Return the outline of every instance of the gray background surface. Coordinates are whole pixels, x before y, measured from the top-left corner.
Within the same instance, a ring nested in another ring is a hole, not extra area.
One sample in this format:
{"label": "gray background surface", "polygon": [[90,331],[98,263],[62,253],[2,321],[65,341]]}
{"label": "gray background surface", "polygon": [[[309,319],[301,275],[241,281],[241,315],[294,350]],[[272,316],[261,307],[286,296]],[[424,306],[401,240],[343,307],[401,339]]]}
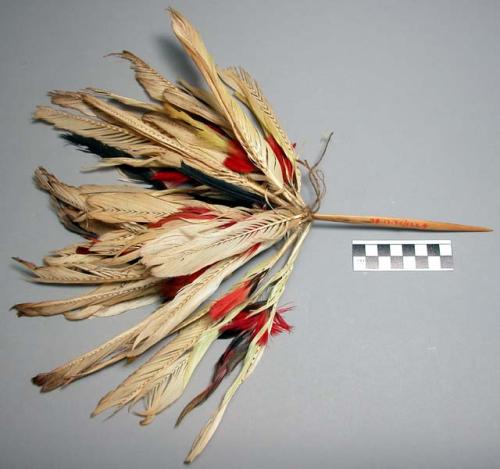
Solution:
{"label": "gray background surface", "polygon": [[[238,392],[221,426],[195,467],[258,468],[500,468],[500,317],[498,304],[499,254],[500,1],[236,1],[173,1],[197,25],[220,65],[242,64],[257,77],[303,157],[315,159],[323,136],[334,129],[336,138],[323,165],[329,187],[322,211],[417,217],[489,225],[497,229],[496,233],[436,235],[453,241],[456,270],[452,273],[352,273],[350,247],[351,239],[427,239],[428,234],[316,226],[307,240],[283,300],[297,304],[287,318],[296,326],[293,334],[274,339],[254,375]],[[36,103],[46,103],[45,91],[98,86],[126,95],[143,97],[126,63],[102,55],[127,48],[173,78],[197,79],[171,35],[163,1],[74,0],[2,1],[0,14],[0,202],[2,210],[0,356],[0,467],[5,468],[178,468],[192,441],[218,402],[220,392],[188,417],[179,429],[172,429],[177,413],[206,382],[221,346],[214,348],[196,374],[185,396],[147,428],[140,428],[136,419],[125,411],[108,420],[87,418],[100,396],[119,383],[135,367],[119,365],[62,390],[41,396],[28,380],[35,373],[48,370],[137,322],[147,311],[136,311],[114,318],[72,323],[61,318],[19,319],[7,309],[16,302],[67,296],[79,289],[36,285],[26,282],[10,260],[12,254],[39,262],[43,254],[77,239],[59,225],[45,195],[33,187],[30,173],[41,164],[69,183],[112,182],[118,177],[113,172],[82,174],[78,169],[94,161],[62,143],[50,128],[29,121]]]}

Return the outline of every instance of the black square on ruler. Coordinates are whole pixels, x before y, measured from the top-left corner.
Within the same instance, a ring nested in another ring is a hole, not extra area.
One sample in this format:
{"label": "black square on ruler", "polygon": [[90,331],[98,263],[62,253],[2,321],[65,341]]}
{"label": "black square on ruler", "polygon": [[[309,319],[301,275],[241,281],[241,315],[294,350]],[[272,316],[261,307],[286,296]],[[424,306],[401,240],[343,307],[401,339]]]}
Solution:
{"label": "black square on ruler", "polygon": [[365,256],[366,254],[365,245],[361,244],[353,244],[352,248],[352,252],[353,256]]}
{"label": "black square on ruler", "polygon": [[415,257],[416,261],[416,268],[419,269],[428,269],[429,265],[428,264],[428,257],[426,256],[417,256]]}
{"label": "black square on ruler", "polygon": [[402,248],[403,250],[403,256],[415,256],[415,245],[413,244],[403,244]]}
{"label": "black square on ruler", "polygon": [[381,256],[390,256],[390,245],[388,244],[378,244],[378,255]]}
{"label": "black square on ruler", "polygon": [[366,268],[369,269],[378,269],[378,257],[376,256],[367,256],[366,259]]}
{"label": "black square on ruler", "polygon": [[440,251],[439,244],[428,244],[427,247],[427,251],[429,256],[438,256],[440,255]]}
{"label": "black square on ruler", "polygon": [[403,257],[401,256],[391,256],[391,269],[402,269],[403,267]]}
{"label": "black square on ruler", "polygon": [[453,268],[453,257],[451,256],[441,256],[440,261],[441,259],[441,267],[442,269]]}

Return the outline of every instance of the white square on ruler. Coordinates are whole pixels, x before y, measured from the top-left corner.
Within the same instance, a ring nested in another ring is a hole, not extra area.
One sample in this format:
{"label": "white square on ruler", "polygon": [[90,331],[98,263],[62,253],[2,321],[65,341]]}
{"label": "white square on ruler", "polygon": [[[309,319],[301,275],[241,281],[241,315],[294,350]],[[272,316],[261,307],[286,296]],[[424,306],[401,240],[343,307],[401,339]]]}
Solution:
{"label": "white square on ruler", "polygon": [[428,266],[429,270],[440,270],[441,268],[441,261],[440,256],[429,256],[428,259]]}
{"label": "white square on ruler", "polygon": [[403,268],[406,270],[415,270],[416,268],[416,261],[414,256],[407,256],[403,257]]}
{"label": "white square on ruler", "polygon": [[391,244],[390,246],[390,250],[391,256],[402,256],[402,245],[400,244]]}
{"label": "white square on ruler", "polygon": [[427,251],[427,245],[425,244],[415,244],[415,255],[418,256],[427,256],[428,252]]}
{"label": "white square on ruler", "polygon": [[445,256],[450,256],[452,255],[452,251],[451,244],[440,244],[440,255]]}
{"label": "white square on ruler", "polygon": [[367,244],[365,247],[366,256],[377,256],[378,254],[378,248],[376,244]]}
{"label": "white square on ruler", "polygon": [[383,256],[379,257],[379,270],[391,270],[391,257],[387,256]]}
{"label": "white square on ruler", "polygon": [[362,256],[353,256],[353,269],[354,271],[361,270],[366,270],[366,257]]}

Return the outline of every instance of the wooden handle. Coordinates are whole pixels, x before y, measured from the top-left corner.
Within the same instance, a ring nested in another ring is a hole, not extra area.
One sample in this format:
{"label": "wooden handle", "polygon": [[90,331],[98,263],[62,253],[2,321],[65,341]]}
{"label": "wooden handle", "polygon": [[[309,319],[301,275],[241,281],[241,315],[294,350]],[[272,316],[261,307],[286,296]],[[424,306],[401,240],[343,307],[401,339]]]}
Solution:
{"label": "wooden handle", "polygon": [[341,223],[367,225],[373,225],[382,228],[433,231],[477,232],[488,232],[493,230],[486,227],[473,226],[452,223],[406,218],[401,218],[374,216],[344,215],[340,214],[316,214],[312,215],[314,220]]}

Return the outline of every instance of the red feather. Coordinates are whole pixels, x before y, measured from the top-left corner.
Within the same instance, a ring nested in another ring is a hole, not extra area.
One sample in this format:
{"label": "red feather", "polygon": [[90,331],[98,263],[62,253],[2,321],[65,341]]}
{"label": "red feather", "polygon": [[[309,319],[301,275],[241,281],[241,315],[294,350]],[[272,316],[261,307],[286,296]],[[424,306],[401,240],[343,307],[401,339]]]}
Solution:
{"label": "red feather", "polygon": [[235,220],[231,220],[226,223],[220,226],[219,229],[223,229],[228,228],[232,226],[238,222]]}
{"label": "red feather", "polygon": [[249,257],[251,255],[260,247],[261,243],[256,243],[247,250],[246,253]]}
{"label": "red feather", "polygon": [[[221,328],[221,332],[234,331],[241,332],[245,331],[250,332],[254,338],[265,325],[267,320],[268,310],[262,311],[256,314],[252,314],[252,309],[245,309],[236,315],[234,319],[226,325]],[[277,335],[283,332],[291,332],[292,326],[286,322],[282,315],[285,312],[291,309],[289,306],[284,308],[280,308],[275,314],[271,328],[271,336]],[[259,345],[266,345],[269,339],[269,332],[265,331],[259,339],[258,342]]]}
{"label": "red feather", "polygon": [[169,278],[164,280],[161,285],[160,288],[162,296],[168,301],[173,299],[182,288],[191,283],[207,270],[211,266],[207,266],[191,274]]}
{"label": "red feather", "polygon": [[244,309],[235,316],[231,322],[221,328],[221,332],[234,331],[250,331],[253,333],[261,328],[265,323],[265,314],[268,310],[252,315],[251,316],[252,311],[249,309]]}
{"label": "red feather", "polygon": [[270,146],[274,153],[277,159],[281,169],[283,176],[284,182],[289,183],[293,175],[293,167],[292,163],[288,158],[281,147],[277,142],[273,136],[270,133],[266,138],[266,140]]}
{"label": "red feather", "polygon": [[235,140],[231,140],[228,144],[228,149],[227,156],[224,161],[224,165],[229,169],[238,173],[244,174],[248,173],[255,172],[257,169],[253,163],[251,162],[242,146]]}
{"label": "red feather", "polygon": [[173,185],[178,185],[183,184],[190,181],[189,177],[178,171],[174,170],[162,170],[164,171],[159,171],[154,174],[151,178],[151,180],[156,181],[160,181],[172,184]]}
{"label": "red feather", "polygon": [[250,279],[241,284],[240,286],[235,289],[214,302],[210,308],[209,313],[213,320],[218,320],[230,311],[245,301],[254,284],[254,280]]}
{"label": "red feather", "polygon": [[90,250],[92,246],[96,244],[99,240],[95,238],[91,240],[91,245],[87,247],[83,246],[78,246],[75,251],[76,254],[90,254],[92,253]]}
{"label": "red feather", "polygon": [[149,228],[157,228],[162,226],[166,223],[175,220],[186,219],[210,220],[217,217],[217,215],[210,213],[210,209],[203,207],[185,207],[179,211],[165,217],[153,223],[149,224]]}
{"label": "red feather", "polygon": [[289,311],[292,307],[284,307],[278,309],[275,315],[271,329],[271,335],[277,335],[283,332],[290,332],[293,328],[282,316],[283,313]]}

